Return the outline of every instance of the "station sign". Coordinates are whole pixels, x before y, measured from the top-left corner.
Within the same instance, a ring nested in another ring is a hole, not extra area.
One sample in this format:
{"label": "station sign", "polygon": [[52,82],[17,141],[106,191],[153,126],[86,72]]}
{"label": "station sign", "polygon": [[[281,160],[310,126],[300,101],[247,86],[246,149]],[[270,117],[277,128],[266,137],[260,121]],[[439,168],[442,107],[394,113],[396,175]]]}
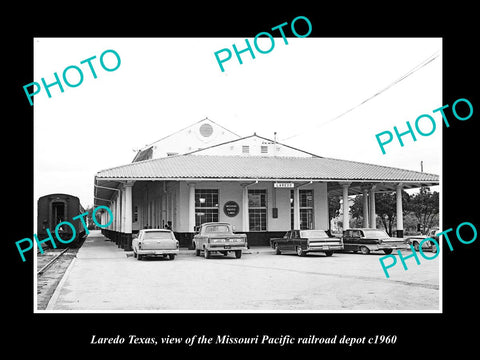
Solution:
{"label": "station sign", "polygon": [[237,202],[233,201],[227,201],[224,206],[223,209],[226,216],[231,217],[235,217],[239,212],[239,205]]}
{"label": "station sign", "polygon": [[274,184],[274,188],[294,188],[294,183],[290,182],[275,182]]}

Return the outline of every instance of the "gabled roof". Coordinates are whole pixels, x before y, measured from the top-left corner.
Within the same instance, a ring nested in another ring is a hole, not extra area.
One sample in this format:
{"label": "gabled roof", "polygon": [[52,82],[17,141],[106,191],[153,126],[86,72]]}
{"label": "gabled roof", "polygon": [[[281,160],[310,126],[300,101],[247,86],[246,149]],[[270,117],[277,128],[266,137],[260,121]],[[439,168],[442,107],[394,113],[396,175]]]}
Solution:
{"label": "gabled roof", "polygon": [[313,157],[277,157],[243,156],[186,155],[185,155],[167,157],[142,161],[99,171],[96,175],[96,179],[123,180],[185,180],[189,179],[208,180],[283,180],[296,181],[303,180],[381,182],[422,182],[436,184],[440,183],[438,175],[366,163],[329,158]]}
{"label": "gabled roof", "polygon": [[[198,124],[207,121],[212,123],[226,131],[231,134],[236,136],[236,137],[240,138],[240,135],[239,135],[210,119],[207,117],[200,120],[183,128],[176,131],[157,140],[149,144],[144,146],[142,149],[138,150],[132,162],[140,161],[149,156],[151,156],[152,146],[157,143],[182,132],[189,128],[193,127]],[[149,152],[151,153],[146,153]]]}

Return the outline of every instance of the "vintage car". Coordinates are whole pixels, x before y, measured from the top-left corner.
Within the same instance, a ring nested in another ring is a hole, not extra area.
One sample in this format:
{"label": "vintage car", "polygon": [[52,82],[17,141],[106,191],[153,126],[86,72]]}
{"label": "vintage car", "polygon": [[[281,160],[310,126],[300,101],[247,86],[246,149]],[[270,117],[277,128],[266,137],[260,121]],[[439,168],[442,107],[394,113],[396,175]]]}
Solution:
{"label": "vintage car", "polygon": [[329,237],[327,233],[323,230],[291,230],[286,232],[283,238],[270,238],[270,246],[275,250],[275,254],[279,255],[283,252],[290,251],[294,251],[300,256],[304,256],[310,252],[324,252],[326,256],[331,256],[334,251],[342,250],[343,246],[342,239],[334,237]]}
{"label": "vintage car", "polygon": [[[420,244],[424,239],[429,238],[434,239],[439,245],[439,238],[436,234],[440,230],[436,228],[429,231],[427,235],[412,235],[407,237],[406,239],[407,243],[413,245],[414,249],[419,252],[419,248]],[[423,242],[422,247],[422,251],[427,250],[429,250],[435,253],[438,251],[437,246],[434,242],[428,240]]]}
{"label": "vintage car", "polygon": [[226,256],[230,252],[234,252],[236,258],[241,258],[242,254],[242,250],[247,250],[247,239],[246,234],[234,234],[232,226],[228,223],[218,222],[211,222],[203,224],[198,227],[195,235],[192,241],[192,246],[195,251],[195,256],[200,256],[200,252],[204,251],[204,257],[208,259],[213,252],[219,252]]}
{"label": "vintage car", "polygon": [[179,243],[176,239],[172,231],[167,229],[143,229],[139,231],[138,236],[134,236],[132,240],[132,246],[135,257],[140,260],[145,256],[160,256],[167,257],[171,260],[175,259],[175,255],[179,254]]}
{"label": "vintage car", "polygon": [[409,249],[406,239],[400,238],[391,238],[386,232],[382,230],[371,228],[355,228],[344,230],[343,235],[344,251],[351,251],[355,252],[359,251],[363,254],[368,254],[372,251],[382,250],[386,254],[390,254],[393,250],[400,249]]}

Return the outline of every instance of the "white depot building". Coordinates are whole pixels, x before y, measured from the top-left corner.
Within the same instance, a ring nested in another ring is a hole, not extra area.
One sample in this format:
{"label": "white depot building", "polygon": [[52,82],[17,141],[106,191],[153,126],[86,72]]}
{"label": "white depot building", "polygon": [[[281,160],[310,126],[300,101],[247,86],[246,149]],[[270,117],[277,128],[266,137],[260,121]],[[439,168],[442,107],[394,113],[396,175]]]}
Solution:
{"label": "white depot building", "polygon": [[[246,233],[250,245],[267,245],[270,237],[279,235],[290,229],[329,229],[328,196],[332,194],[343,194],[343,204],[348,204],[348,195],[364,193],[364,227],[375,227],[375,193],[384,191],[395,192],[400,200],[402,189],[439,185],[438,175],[364,163],[323,157],[253,134],[244,138],[207,118],[161,139],[138,151],[132,163],[100,171],[95,175],[94,192],[96,206],[100,205],[109,206],[114,216],[113,222],[104,230],[104,234],[124,249],[130,250],[132,233],[144,228],[162,228],[170,225],[183,247],[189,245],[196,226],[209,221],[222,221],[231,223],[238,232]],[[402,202],[397,200],[397,236],[403,236]],[[109,223],[108,212],[103,212],[102,224]],[[348,224],[348,208],[343,210],[344,218],[343,223]]]}

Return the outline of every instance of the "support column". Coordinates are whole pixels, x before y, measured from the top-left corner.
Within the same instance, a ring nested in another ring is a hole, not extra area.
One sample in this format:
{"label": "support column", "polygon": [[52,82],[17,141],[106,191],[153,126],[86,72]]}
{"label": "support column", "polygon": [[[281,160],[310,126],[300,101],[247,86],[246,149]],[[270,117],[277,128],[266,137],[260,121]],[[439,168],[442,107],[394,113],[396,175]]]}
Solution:
{"label": "support column", "polygon": [[167,223],[167,194],[165,191],[163,194],[162,192],[161,207],[161,219],[162,225],[164,228]]}
{"label": "support column", "polygon": [[115,230],[116,222],[117,218],[116,209],[116,200],[115,198],[112,202],[111,206],[112,206],[111,208],[113,216],[113,221],[111,225],[110,224],[110,229],[112,232],[112,234]]}
{"label": "support column", "polygon": [[370,207],[369,213],[370,217],[370,224],[369,224],[371,228],[376,228],[376,219],[375,200],[375,193],[376,185],[372,185],[371,189],[370,190],[370,197],[369,195]]}
{"label": "support column", "polygon": [[196,184],[193,183],[189,184],[189,191],[188,212],[188,232],[194,232],[195,228],[196,219],[195,218],[195,185]]}
{"label": "support column", "polygon": [[299,188],[298,186],[294,188],[294,203],[293,201],[294,209],[294,229],[296,230],[300,229],[300,203]]}
{"label": "support column", "polygon": [[246,185],[244,185],[242,189],[242,231],[244,232],[248,232],[249,230],[249,221],[248,200],[248,189]]}
{"label": "support column", "polygon": [[345,230],[349,228],[350,227],[349,222],[349,207],[348,190],[350,183],[342,183],[343,191],[343,230]]}
{"label": "support column", "polygon": [[121,234],[122,214],[122,210],[121,212],[122,204],[122,192],[120,191],[118,192],[117,201],[117,220],[116,227],[115,242],[117,243],[117,247],[121,247]]}
{"label": "support column", "polygon": [[400,238],[403,238],[403,234],[404,230],[403,225],[403,214],[402,193],[402,189],[403,185],[404,184],[400,183],[396,185],[396,208],[397,228],[397,232],[396,236]]}
{"label": "support column", "polygon": [[124,211],[124,251],[131,251],[132,249],[131,245],[132,237],[132,222],[133,218],[132,213],[132,192],[133,182],[128,182],[130,183],[125,184],[124,189],[125,206]]}
{"label": "support column", "polygon": [[364,228],[368,228],[369,226],[369,221],[368,202],[368,190],[366,187],[362,187],[363,197],[363,226]]}
{"label": "support column", "polygon": [[120,247],[124,249],[125,249],[125,235],[126,215],[126,186],[122,186],[121,195],[121,213],[120,234]]}

